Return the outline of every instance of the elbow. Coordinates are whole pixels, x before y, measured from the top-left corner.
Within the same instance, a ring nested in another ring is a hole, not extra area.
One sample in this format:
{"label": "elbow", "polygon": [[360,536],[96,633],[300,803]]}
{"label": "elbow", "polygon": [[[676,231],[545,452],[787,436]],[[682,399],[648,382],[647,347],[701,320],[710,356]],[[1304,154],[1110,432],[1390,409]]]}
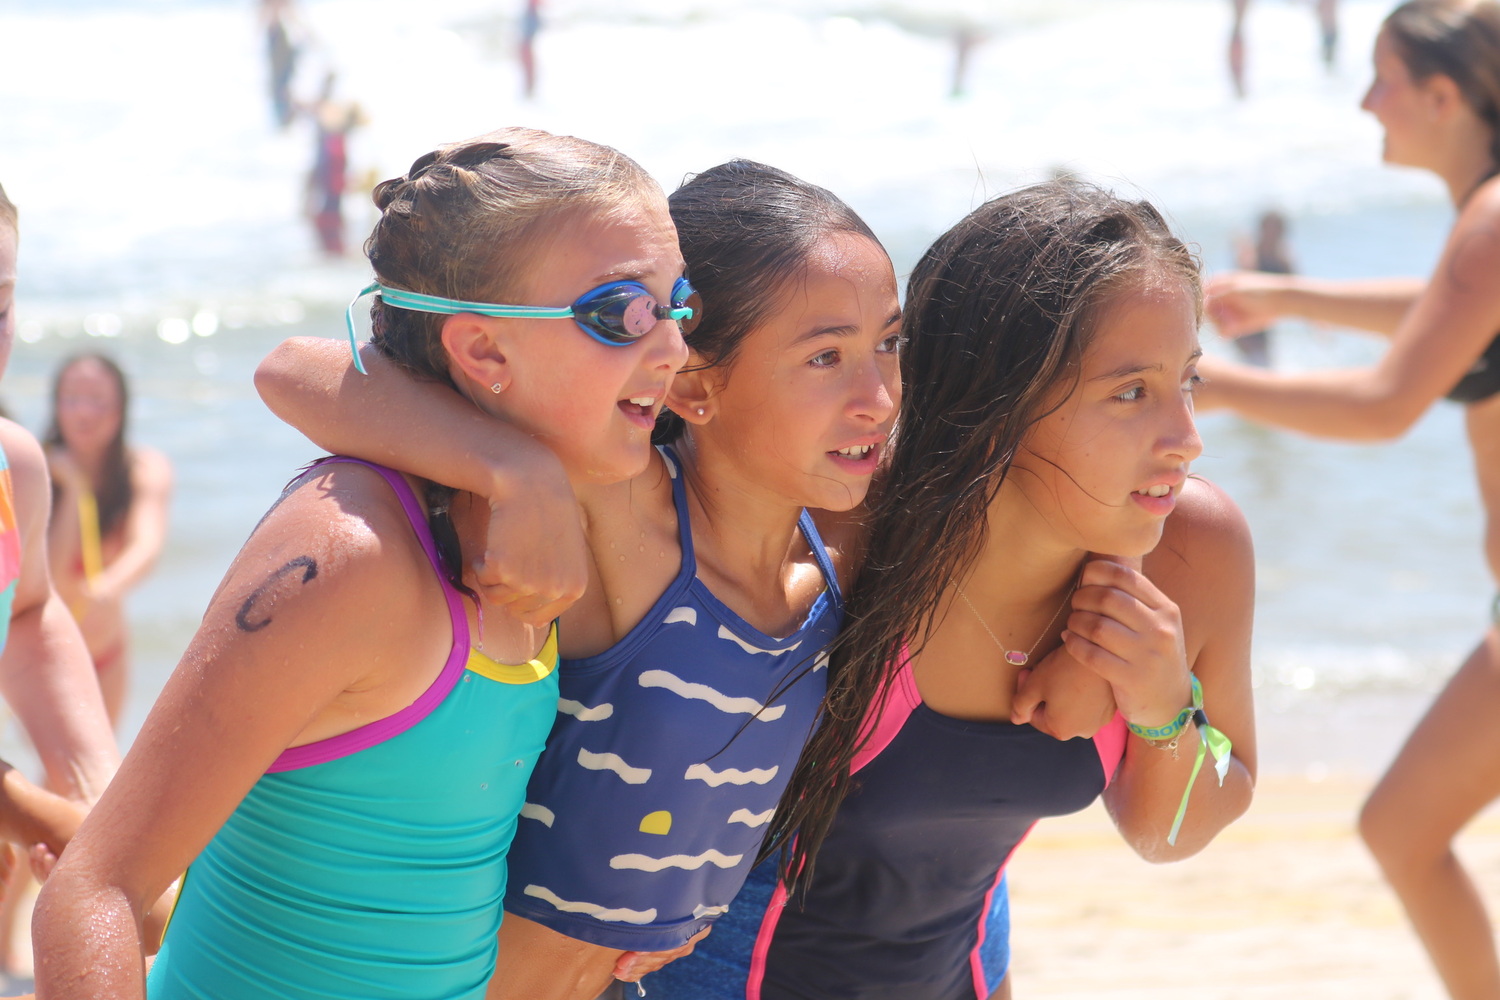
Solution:
{"label": "elbow", "polygon": [[310,369],[310,352],[315,348],[306,342],[315,338],[296,337],[288,339],[276,346],[258,365],[254,374],[254,385],[264,404],[280,418],[287,419],[298,396],[297,388],[305,383],[307,373]]}
{"label": "elbow", "polygon": [[1240,774],[1227,779],[1222,787],[1215,787],[1213,795],[1194,794],[1175,844],[1167,842],[1172,817],[1155,816],[1148,822],[1139,822],[1121,830],[1130,846],[1141,859],[1151,864],[1166,864],[1184,860],[1201,852],[1228,826],[1245,814],[1251,803],[1253,795],[1253,780],[1247,771],[1240,769]]}
{"label": "elbow", "polygon": [[1402,437],[1417,423],[1430,407],[1435,397],[1413,391],[1412,387],[1403,385],[1395,378],[1377,378],[1373,383],[1366,386],[1363,393],[1361,423],[1364,432],[1361,436],[1372,442],[1388,442]]}
{"label": "elbow", "polygon": [[1415,424],[1426,408],[1415,410],[1401,406],[1386,405],[1374,409],[1366,423],[1367,430],[1366,439],[1373,443],[1390,442],[1403,437]]}

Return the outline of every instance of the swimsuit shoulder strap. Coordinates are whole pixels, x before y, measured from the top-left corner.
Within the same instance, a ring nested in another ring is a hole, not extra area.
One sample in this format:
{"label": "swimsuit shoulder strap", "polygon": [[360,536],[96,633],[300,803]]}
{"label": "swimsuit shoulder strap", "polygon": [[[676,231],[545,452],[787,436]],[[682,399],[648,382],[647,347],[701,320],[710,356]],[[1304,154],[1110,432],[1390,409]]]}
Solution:
{"label": "swimsuit shoulder strap", "polygon": [[662,445],[657,447],[663,459],[672,486],[674,506],[677,520],[681,561],[679,576],[692,576],[696,574],[696,561],[693,543],[686,485],[681,464],[672,446]]}

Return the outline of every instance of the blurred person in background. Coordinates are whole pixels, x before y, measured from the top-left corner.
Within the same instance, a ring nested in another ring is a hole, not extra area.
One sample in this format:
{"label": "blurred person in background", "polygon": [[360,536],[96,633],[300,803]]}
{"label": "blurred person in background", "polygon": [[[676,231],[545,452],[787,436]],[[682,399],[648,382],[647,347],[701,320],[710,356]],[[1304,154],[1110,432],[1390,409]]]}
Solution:
{"label": "blurred person in background", "polygon": [[128,630],[123,599],[152,570],[161,552],[167,529],[172,472],[168,458],[154,449],[130,446],[126,440],[129,393],[126,378],[116,362],[103,354],[85,353],[66,359],[56,373],[52,390],[52,416],[44,441],[54,491],[49,540],[51,569],[57,589],[78,622],[93,661],[112,725],[118,726],[128,682]]}
{"label": "blurred person in background", "polygon": [[[1270,274],[1293,274],[1296,270],[1286,243],[1287,222],[1284,216],[1276,211],[1270,210],[1263,213],[1258,221],[1255,239],[1241,238],[1238,242],[1236,257],[1239,268]],[[1271,367],[1269,331],[1269,328],[1242,334],[1233,341],[1244,360],[1260,367]]]}
{"label": "blurred person in background", "polygon": [[274,116],[280,128],[284,130],[290,125],[295,115],[295,106],[291,96],[291,83],[295,73],[299,50],[291,31],[292,7],[290,0],[261,0],[260,13],[265,24],[270,94]]}
{"label": "blurred person in background", "polygon": [[[1409,0],[1388,15],[1375,41],[1373,81],[1362,103],[1384,129],[1383,159],[1390,164],[1426,169],[1443,181],[1458,214],[1436,268],[1428,280],[1315,281],[1294,276],[1245,273],[1221,275],[1209,283],[1207,309],[1224,336],[1234,337],[1289,315],[1370,331],[1389,339],[1389,347],[1374,367],[1281,375],[1206,357],[1199,370],[1209,382],[1198,397],[1200,409],[1229,408],[1252,420],[1327,438],[1372,441],[1400,437],[1442,397],[1461,403],[1487,521],[1485,552],[1492,575],[1500,580],[1500,228],[1500,3],[1495,0]],[[1500,794],[1500,629],[1500,605],[1496,599],[1489,628],[1415,729],[1362,810],[1360,832],[1404,906],[1451,996],[1467,1000],[1500,998],[1500,969],[1492,925],[1475,885],[1452,849],[1456,834]]]}

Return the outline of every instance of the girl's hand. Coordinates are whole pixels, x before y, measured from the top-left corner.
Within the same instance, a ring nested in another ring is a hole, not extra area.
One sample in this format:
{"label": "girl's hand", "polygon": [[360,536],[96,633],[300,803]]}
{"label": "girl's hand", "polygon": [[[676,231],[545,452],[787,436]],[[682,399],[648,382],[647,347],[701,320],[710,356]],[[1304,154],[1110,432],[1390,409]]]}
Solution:
{"label": "girl's hand", "polygon": [[559,472],[556,476],[535,478],[526,491],[489,500],[489,527],[484,555],[471,567],[470,584],[485,602],[505,609],[526,624],[543,629],[582,596],[588,583],[589,554],[576,500],[569,485]]}
{"label": "girl's hand", "polygon": [[1063,647],[1058,647],[1041,660],[1035,668],[1021,671],[1017,679],[1017,689],[1012,702],[1012,722],[1018,725],[1027,723],[1056,739],[1091,738],[1115,717],[1116,705],[1112,688],[1099,674],[1080,663]]}
{"label": "girl's hand", "polygon": [[1161,726],[1172,720],[1192,699],[1180,609],[1140,572],[1138,558],[1131,567],[1109,558],[1095,558],[1085,565],[1063,636],[1064,645],[1070,655],[1110,682],[1118,708],[1128,722],[1143,726]]}
{"label": "girl's hand", "polygon": [[1265,329],[1282,315],[1275,303],[1274,297],[1284,284],[1284,276],[1242,271],[1216,275],[1205,283],[1204,311],[1215,325],[1221,337],[1232,338]]}
{"label": "girl's hand", "polygon": [[93,489],[87,476],[69,453],[62,449],[49,447],[46,452],[49,473],[61,492],[81,493]]}
{"label": "girl's hand", "polygon": [[692,937],[688,942],[676,949],[658,952],[623,952],[617,961],[613,974],[615,979],[626,982],[637,982],[645,976],[659,970],[671,962],[691,954],[697,944],[711,932],[711,926],[705,928]]}

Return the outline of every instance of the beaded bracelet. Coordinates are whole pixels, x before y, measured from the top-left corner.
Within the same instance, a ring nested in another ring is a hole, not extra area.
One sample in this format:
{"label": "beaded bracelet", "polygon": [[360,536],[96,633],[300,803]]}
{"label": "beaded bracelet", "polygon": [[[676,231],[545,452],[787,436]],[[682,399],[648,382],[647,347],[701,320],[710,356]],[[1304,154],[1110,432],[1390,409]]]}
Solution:
{"label": "beaded bracelet", "polygon": [[1191,704],[1166,726],[1154,728],[1142,727],[1127,723],[1129,730],[1153,746],[1172,750],[1175,760],[1178,742],[1189,720],[1195,724],[1200,734],[1200,741],[1192,770],[1167,839],[1168,844],[1174,846],[1185,816],[1191,793],[1207,754],[1211,752],[1215,759],[1215,770],[1221,787],[1227,774],[1232,752],[1232,743],[1224,733],[1210,724],[1203,707],[1203,696],[1201,684],[1195,675],[1190,673],[1191,689]]}

